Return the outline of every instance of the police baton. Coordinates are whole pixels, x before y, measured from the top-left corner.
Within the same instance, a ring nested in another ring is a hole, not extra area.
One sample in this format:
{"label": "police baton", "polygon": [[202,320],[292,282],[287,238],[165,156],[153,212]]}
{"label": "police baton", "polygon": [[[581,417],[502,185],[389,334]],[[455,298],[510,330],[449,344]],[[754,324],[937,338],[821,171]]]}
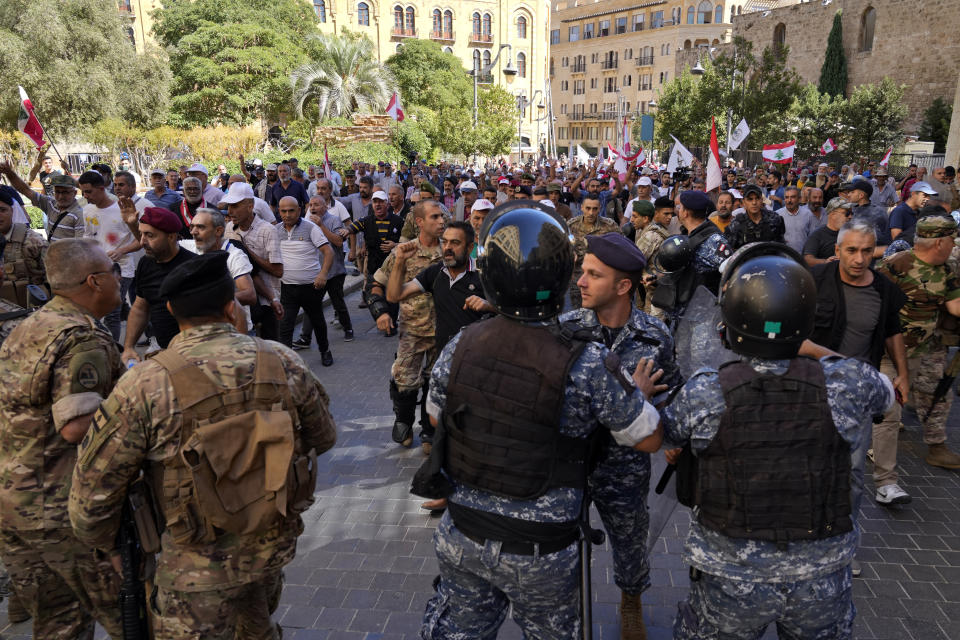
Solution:
{"label": "police baton", "polygon": [[592,580],[591,567],[592,545],[603,545],[605,538],[604,530],[599,529],[593,529],[590,524],[589,512],[590,508],[590,498],[584,497],[580,526],[581,532],[579,543],[581,570],[581,608],[582,640],[592,640]]}

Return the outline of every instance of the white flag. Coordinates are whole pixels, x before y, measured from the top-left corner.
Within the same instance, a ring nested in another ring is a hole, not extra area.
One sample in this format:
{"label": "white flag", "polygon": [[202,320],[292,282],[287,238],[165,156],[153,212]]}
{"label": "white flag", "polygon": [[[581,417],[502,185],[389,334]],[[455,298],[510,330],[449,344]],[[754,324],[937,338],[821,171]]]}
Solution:
{"label": "white flag", "polygon": [[693,159],[693,155],[676,137],[671,134],[671,138],[676,142],[673,148],[668,162],[668,166],[667,170],[672,174],[678,166],[690,166]]}
{"label": "white flag", "polygon": [[583,149],[584,148],[577,143],[576,150],[576,157],[579,164],[584,165],[588,164],[590,160],[590,155]]}
{"label": "white flag", "polygon": [[737,149],[751,131],[745,119],[743,118],[731,134],[729,142],[729,147],[731,151]]}

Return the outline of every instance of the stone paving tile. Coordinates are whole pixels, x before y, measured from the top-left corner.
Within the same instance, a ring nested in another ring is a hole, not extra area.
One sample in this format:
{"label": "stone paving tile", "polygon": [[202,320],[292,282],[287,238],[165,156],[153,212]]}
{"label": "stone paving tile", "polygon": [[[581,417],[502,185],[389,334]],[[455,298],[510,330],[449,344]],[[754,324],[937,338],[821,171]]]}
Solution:
{"label": "stone paving tile", "polygon": [[[331,396],[331,408],[338,425],[337,447],[322,456],[316,502],[304,516],[306,531],[299,541],[297,559],[285,570],[286,586],[276,618],[284,628],[284,637],[299,640],[415,640],[437,570],[431,535],[438,519],[419,508],[420,499],[408,494],[410,478],[424,458],[418,449],[402,450],[389,439],[392,420],[386,382],[397,339],[381,337],[367,312],[357,308],[358,294],[347,298],[357,337],[353,343],[339,342],[339,332],[331,332],[334,367],[321,367],[318,352],[301,352]],[[853,583],[858,615],[854,628],[855,637],[864,640],[960,640],[960,474],[929,468],[921,461],[925,452],[914,415],[908,411],[900,445],[901,484],[915,498],[910,505],[886,509],[875,504],[869,464],[861,518],[864,533],[858,556],[864,575]],[[650,557],[652,588],[644,594],[644,612],[650,640],[670,639],[678,601],[686,597],[689,581],[680,555],[689,522],[689,512],[681,507],[675,511]],[[614,582],[608,543],[593,552],[594,639],[619,639],[618,608],[620,594]],[[30,638],[30,624],[8,625],[4,606],[0,604],[0,639]],[[952,412],[948,440],[960,446],[960,410]],[[498,637],[507,640],[522,638],[518,626],[509,618]],[[777,637],[770,628],[763,639]]]}

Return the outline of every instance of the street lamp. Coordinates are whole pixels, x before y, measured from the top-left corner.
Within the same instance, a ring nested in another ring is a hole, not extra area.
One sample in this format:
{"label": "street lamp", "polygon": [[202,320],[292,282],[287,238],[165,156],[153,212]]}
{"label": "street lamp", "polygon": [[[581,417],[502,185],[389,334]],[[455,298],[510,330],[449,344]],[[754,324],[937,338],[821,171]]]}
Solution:
{"label": "street lamp", "polygon": [[496,55],[490,63],[476,70],[476,68],[467,73],[473,76],[473,127],[476,128],[478,121],[478,76],[489,74],[498,62],[502,52],[505,49],[509,49],[508,60],[502,72],[509,80],[518,74],[518,70],[513,66],[512,59],[512,44],[501,44]]}

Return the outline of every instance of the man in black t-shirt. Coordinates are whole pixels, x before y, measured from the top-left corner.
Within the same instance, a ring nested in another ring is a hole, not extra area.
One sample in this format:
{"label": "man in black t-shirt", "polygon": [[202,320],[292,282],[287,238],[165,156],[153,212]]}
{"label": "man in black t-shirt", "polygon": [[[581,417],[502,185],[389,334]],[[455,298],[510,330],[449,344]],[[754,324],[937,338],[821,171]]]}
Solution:
{"label": "man in black t-shirt", "polygon": [[825,209],[827,213],[827,223],[813,231],[807,239],[803,247],[803,256],[806,263],[810,267],[839,259],[836,253],[837,238],[839,230],[852,216],[853,203],[849,202],[845,199],[840,197],[835,197],[829,201]]}
{"label": "man in black t-shirt", "polygon": [[166,301],[159,294],[164,277],[177,266],[197,256],[193,253],[180,247],[178,243],[182,223],[179,217],[168,209],[159,207],[146,207],[139,223],[140,241],[145,254],[139,261],[135,274],[137,296],[128,315],[124,344],[123,360],[127,363],[130,359],[139,360],[135,345],[149,322],[160,347],[165,349],[170,341],[179,331],[177,322],[166,308]]}

